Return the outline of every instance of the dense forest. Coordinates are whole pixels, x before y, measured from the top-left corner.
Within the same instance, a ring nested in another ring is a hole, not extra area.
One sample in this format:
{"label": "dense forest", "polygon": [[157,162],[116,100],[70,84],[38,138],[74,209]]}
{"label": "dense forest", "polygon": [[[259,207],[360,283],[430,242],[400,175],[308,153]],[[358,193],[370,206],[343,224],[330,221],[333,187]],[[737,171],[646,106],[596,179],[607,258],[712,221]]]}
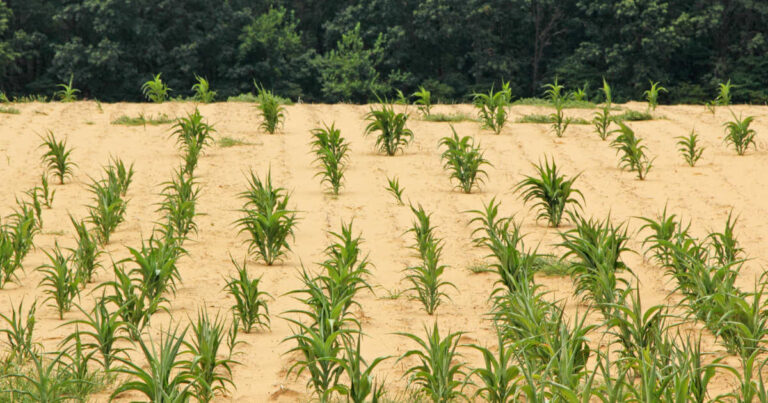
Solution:
{"label": "dense forest", "polygon": [[640,99],[650,80],[658,81],[670,91],[659,100],[663,103],[693,103],[712,99],[718,83],[732,79],[734,102],[764,103],[768,97],[768,0],[274,0],[0,0],[0,89],[9,95],[50,94],[71,76],[84,97],[109,101],[141,99],[140,85],[161,71],[174,96],[189,96],[196,75],[207,78],[221,99],[254,90],[254,82],[292,99],[315,102],[362,102],[400,90],[408,94],[423,84],[440,102],[465,102],[471,93],[509,80],[514,97],[541,96],[542,84],[557,78],[569,88],[588,86],[588,94],[595,96],[604,76],[613,86],[617,100]]}

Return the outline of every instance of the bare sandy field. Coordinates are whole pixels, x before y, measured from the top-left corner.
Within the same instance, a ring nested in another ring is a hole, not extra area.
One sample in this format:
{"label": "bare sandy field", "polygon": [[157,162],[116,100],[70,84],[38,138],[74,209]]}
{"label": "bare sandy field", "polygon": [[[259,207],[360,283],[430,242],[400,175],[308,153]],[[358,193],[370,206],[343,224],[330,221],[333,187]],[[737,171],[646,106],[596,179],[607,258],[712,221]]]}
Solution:
{"label": "bare sandy field", "polygon": [[[643,258],[638,216],[656,217],[664,207],[692,222],[693,233],[703,235],[710,229],[721,229],[731,209],[740,217],[736,233],[750,260],[742,271],[738,285],[750,291],[768,256],[764,238],[768,232],[768,131],[767,106],[733,106],[733,112],[758,116],[752,126],[758,131],[757,148],[740,157],[723,143],[723,122],[731,118],[728,108],[719,108],[714,116],[702,106],[660,106],[655,113],[664,119],[628,123],[645,143],[656,163],[645,182],[618,168],[615,150],[599,139],[591,125],[571,125],[563,138],[556,138],[546,125],[511,123],[497,136],[473,121],[454,124],[458,134],[475,136],[491,164],[486,182],[478,193],[464,194],[455,189],[441,163],[438,139],[451,134],[449,124],[420,120],[415,110],[408,124],[416,138],[401,156],[389,157],[374,152],[374,138],[363,136],[368,105],[288,105],[285,127],[273,136],[259,130],[260,119],[251,103],[220,103],[198,106],[218,134],[251,143],[227,148],[215,145],[206,151],[195,172],[202,187],[198,208],[199,232],[185,245],[189,253],[180,263],[181,284],[170,304],[170,312],[154,315],[149,333],[155,337],[172,322],[185,324],[202,306],[227,314],[233,302],[224,290],[225,278],[235,272],[229,254],[241,261],[248,249],[235,225],[250,169],[262,176],[271,168],[274,183],[291,191],[292,204],[299,212],[300,222],[285,261],[272,267],[249,261],[250,272],[262,276],[262,288],[271,294],[272,329],[243,335],[233,380],[237,387],[220,400],[249,401],[304,401],[310,398],[305,376],[296,379],[285,374],[297,356],[286,353],[293,345],[280,342],[293,333],[282,314],[300,305],[286,293],[300,286],[298,275],[301,265],[314,270],[330,240],[328,231],[338,231],[340,222],[354,220],[354,228],[362,233],[365,250],[374,266],[369,280],[375,292],[363,291],[356,314],[365,334],[362,350],[365,356],[398,355],[415,346],[395,332],[423,333],[437,319],[442,330],[467,331],[461,342],[485,344],[495,343],[495,333],[486,315],[490,308],[488,299],[497,275],[490,273],[475,274],[467,268],[483,260],[487,250],[472,247],[468,210],[477,209],[493,197],[502,202],[503,214],[512,214],[522,222],[528,245],[539,245],[539,251],[558,254],[559,231],[534,220],[536,216],[514,191],[515,184],[535,170],[531,164],[551,155],[566,175],[582,173],[575,186],[585,194],[585,215],[628,222],[635,254],[626,254],[625,259],[637,276],[644,305],[677,301],[672,280],[663,275],[663,269]],[[48,260],[44,254],[57,240],[62,247],[73,247],[74,233],[68,216],[85,217],[91,196],[86,187],[113,155],[135,164],[136,173],[128,193],[127,218],[111,239],[104,262],[127,257],[126,245],[136,247],[149,236],[160,213],[156,212],[162,182],[169,180],[181,159],[168,125],[128,127],[110,124],[118,116],[165,113],[173,118],[195,110],[192,103],[145,104],[78,102],[16,105],[21,114],[0,114],[0,174],[5,184],[0,196],[0,216],[11,214],[17,196],[37,185],[43,170],[39,136],[49,129],[74,147],[73,158],[78,165],[70,183],[57,186],[53,209],[43,211],[44,230],[36,239],[36,248],[26,259],[20,281],[0,291],[0,312],[10,313],[10,302],[44,298],[37,286],[42,276],[34,269]],[[394,300],[387,294],[408,288],[403,270],[416,262],[410,235],[404,235],[414,217],[407,206],[399,206],[385,190],[386,177],[397,175],[405,189],[405,199],[425,206],[445,243],[443,262],[450,266],[444,277],[458,287],[432,317],[405,294]],[[328,194],[315,176],[309,131],[325,122],[334,122],[351,144],[352,153],[345,186],[338,198]],[[61,324],[80,315],[74,310],[61,321],[53,307],[39,307],[37,337],[47,350],[53,350],[72,329]],[[675,136],[687,135],[695,127],[706,149],[697,167],[689,168],[678,155]],[[393,398],[403,393],[407,383],[403,375],[409,362],[389,359],[376,369]],[[537,276],[536,281],[552,292],[551,297],[566,300],[569,312],[587,309],[572,296],[573,286],[570,278]],[[434,112],[475,114],[471,105],[438,105]],[[550,113],[546,107],[515,106],[511,110],[512,120],[527,113]],[[95,284],[89,284],[80,297],[83,308],[91,309]],[[735,386],[733,378],[719,377],[715,388],[724,392]],[[481,357],[471,349],[462,349],[467,362],[480,365]],[[567,115],[591,119],[592,110],[568,109]],[[712,351],[723,351],[712,336],[705,336],[705,347]],[[112,279],[111,269],[97,273],[97,283]],[[645,111],[645,104],[633,103],[621,107]],[[109,390],[94,396],[97,401],[108,400]],[[122,395],[119,400],[136,400],[141,395]]]}

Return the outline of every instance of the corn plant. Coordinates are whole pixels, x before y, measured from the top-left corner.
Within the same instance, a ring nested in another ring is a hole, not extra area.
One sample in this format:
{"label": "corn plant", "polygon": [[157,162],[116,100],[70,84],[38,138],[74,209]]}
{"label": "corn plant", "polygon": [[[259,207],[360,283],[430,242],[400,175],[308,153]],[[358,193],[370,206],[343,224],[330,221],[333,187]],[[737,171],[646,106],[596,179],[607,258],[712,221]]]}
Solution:
{"label": "corn plant", "polygon": [[687,232],[687,228],[682,228],[680,223],[677,220],[675,214],[668,215],[666,205],[661,215],[656,219],[644,217],[638,217],[646,223],[640,227],[640,232],[646,229],[652,232],[642,242],[643,246],[650,245],[645,253],[652,253],[657,262],[666,267],[670,264],[672,257],[672,249],[669,245],[674,237],[680,237]]}
{"label": "corn plant", "polygon": [[620,134],[612,141],[611,146],[617,149],[617,154],[621,152],[620,165],[621,168],[636,172],[639,180],[644,180],[653,165],[653,160],[648,158],[645,152],[648,148],[641,144],[642,140],[636,137],[633,130],[621,122],[616,122],[620,128],[613,131]]}
{"label": "corn plant", "polygon": [[278,127],[278,126],[283,125],[285,118],[285,108],[281,103],[280,99],[269,90],[267,90],[263,87],[256,85],[258,92],[257,100],[258,104],[257,107],[261,115],[262,119],[261,127],[269,134],[274,134]]}
{"label": "corn plant", "polygon": [[126,196],[129,187],[132,182],[134,173],[134,166],[132,162],[130,166],[126,167],[125,163],[119,158],[111,158],[110,162],[105,169],[108,183],[116,183],[122,197]]}
{"label": "corn plant", "polygon": [[408,290],[416,292],[414,299],[420,301],[428,315],[432,315],[442,302],[442,298],[448,296],[441,289],[447,287],[457,288],[451,283],[441,279],[446,267],[439,262],[442,252],[442,241],[434,236],[434,229],[430,223],[430,215],[425,212],[420,205],[418,209],[411,207],[417,218],[409,232],[413,232],[416,239],[416,244],[413,248],[419,252],[421,257],[421,264],[408,268],[406,278],[413,286]]}
{"label": "corn plant", "polygon": [[432,329],[425,328],[426,339],[409,333],[396,333],[418,344],[419,348],[408,351],[398,358],[398,362],[413,356],[418,360],[418,364],[407,369],[405,373],[408,378],[409,387],[413,386],[417,387],[419,392],[434,402],[446,402],[462,398],[467,399],[462,390],[467,380],[462,379],[467,376],[464,362],[460,361],[461,357],[457,350],[463,332],[450,333],[443,338],[441,337],[436,321]]}
{"label": "corn plant", "polygon": [[400,186],[399,179],[396,175],[395,177],[391,178],[387,177],[388,186],[385,188],[389,193],[393,195],[399,205],[405,205],[402,199],[403,191],[404,193],[404,188]]}
{"label": "corn plant", "polygon": [[177,283],[181,281],[177,265],[178,258],[187,253],[174,238],[156,236],[154,232],[147,241],[142,241],[141,247],[136,249],[127,247],[131,257],[123,262],[129,262],[134,266],[129,273],[135,278],[139,278],[142,291],[151,300],[155,300],[168,292],[175,293]]}
{"label": "corn plant", "polygon": [[199,214],[196,207],[200,189],[193,176],[186,174],[185,169],[181,168],[176,171],[173,179],[165,183],[165,186],[162,192],[163,199],[158,210],[164,214],[167,221],[168,228],[178,237],[182,240],[186,239],[190,233],[197,233],[197,227],[195,219]]}
{"label": "corn plant", "polygon": [[246,333],[250,333],[253,329],[264,328],[268,329],[270,326],[270,319],[268,307],[265,297],[271,297],[267,292],[260,290],[260,284],[261,278],[251,278],[247,270],[245,260],[241,266],[232,258],[231,260],[237,271],[237,276],[228,278],[226,288],[228,293],[235,299],[235,303],[232,307],[232,311],[236,321],[242,324]]}
{"label": "corn plant", "polygon": [[93,204],[88,206],[89,214],[88,221],[94,225],[96,236],[102,245],[108,244],[112,233],[116,230],[117,226],[124,221],[127,202],[121,195],[123,191],[121,184],[109,178],[106,180],[94,180],[89,189],[93,194],[95,199]]}
{"label": "corn plant", "polygon": [[650,81],[650,88],[643,93],[648,103],[648,109],[654,112],[658,104],[658,98],[660,93],[664,93],[668,92],[667,89],[659,85],[659,82]]}
{"label": "corn plant", "polygon": [[[66,352],[62,352],[33,355],[29,358],[32,363],[29,373],[13,373],[5,375],[18,385],[24,384],[24,388],[16,387],[11,391],[14,398],[9,401],[25,401],[47,403],[56,403],[70,400],[76,397],[71,393],[75,380],[60,375],[69,369],[64,359]],[[54,357],[46,359],[46,355]]]}
{"label": "corn plant", "polygon": [[743,156],[751,144],[755,149],[756,147],[755,138],[757,133],[754,129],[750,129],[750,125],[754,119],[753,115],[745,118],[738,117],[733,113],[733,120],[724,124],[726,134],[724,140],[725,144],[732,144],[739,156]]}
{"label": "corn plant", "polygon": [[536,201],[534,205],[540,211],[536,219],[546,219],[552,226],[557,228],[561,223],[567,207],[571,204],[577,208],[581,208],[581,204],[577,198],[579,196],[584,200],[583,194],[573,186],[580,174],[569,179],[564,175],[560,175],[554,159],[550,163],[549,159],[545,159],[545,164],[534,165],[538,173],[538,177],[530,176],[518,183],[516,190],[521,191],[521,195],[525,203]]}
{"label": "corn plant", "polygon": [[14,361],[22,363],[37,355],[38,344],[34,342],[34,330],[36,322],[35,315],[36,313],[37,301],[34,301],[25,314],[22,300],[15,309],[11,302],[11,315],[6,315],[0,312],[0,318],[6,324],[0,330],[0,335],[5,335],[9,355],[6,361],[10,362]]}
{"label": "corn plant", "polygon": [[164,304],[167,300],[161,295],[156,295],[155,298],[150,298],[147,291],[139,285],[142,279],[133,279],[124,269],[120,264],[113,264],[114,280],[103,283],[100,287],[107,287],[112,289],[112,294],[107,296],[106,300],[115,305],[119,314],[121,319],[125,322],[129,332],[129,337],[133,340],[139,340],[142,331],[149,323],[153,314],[160,310],[165,310]]}
{"label": "corn plant", "polygon": [[727,265],[741,261],[744,250],[739,244],[734,232],[735,226],[738,218],[732,218],[732,212],[730,212],[727,218],[723,232],[712,232],[707,236],[708,246],[713,253],[715,262],[720,265]]}
{"label": "corn plant", "polygon": [[42,272],[44,276],[39,285],[47,288],[43,292],[49,296],[44,301],[53,301],[52,306],[56,307],[59,315],[59,319],[63,319],[64,312],[68,312],[71,308],[74,298],[79,296],[80,286],[80,279],[77,272],[72,267],[72,257],[63,255],[57,243],[53,250],[49,252],[44,251],[51,263],[41,265],[38,270]]}
{"label": "corn plant", "polygon": [[195,74],[195,76],[197,83],[192,86],[192,90],[194,91],[194,99],[199,102],[205,103],[209,103],[213,102],[216,96],[216,91],[212,91],[209,84],[208,80]]}
{"label": "corn plant", "polygon": [[584,102],[588,101],[588,89],[589,85],[588,82],[585,82],[582,88],[577,88],[569,93],[568,98],[574,101],[579,102]]}
{"label": "corn plant", "polygon": [[503,83],[500,91],[495,91],[492,87],[487,94],[481,93],[473,93],[473,103],[478,110],[478,115],[484,128],[492,130],[497,134],[500,133],[508,118],[508,110],[511,100],[511,91],[508,83]]}
{"label": "corn plant", "polygon": [[150,101],[156,103],[163,103],[168,99],[171,89],[162,81],[161,76],[162,73],[158,73],[158,74],[154,76],[152,80],[146,81],[141,87],[142,92],[145,97]]}
{"label": "corn plant", "polygon": [[444,169],[451,171],[451,179],[455,179],[458,183],[457,187],[467,194],[471,193],[472,189],[483,182],[483,176],[487,176],[487,173],[482,169],[483,165],[491,165],[484,157],[483,153],[480,149],[479,145],[475,145],[474,140],[468,136],[461,137],[460,139],[452,125],[451,129],[453,133],[453,137],[445,137],[440,140],[439,144],[447,149],[442,153],[441,158],[444,162]]}
{"label": "corn plant", "polygon": [[[74,338],[87,337],[88,341],[83,344],[84,347],[98,352],[102,360],[97,360],[107,373],[113,369],[113,364],[121,357],[125,356],[126,348],[120,346],[122,342],[129,341],[125,335],[127,324],[121,319],[119,310],[109,311],[107,298],[103,296],[96,299],[93,309],[89,313],[81,307],[77,307],[85,318],[69,321],[68,325],[76,325],[78,330],[65,338],[61,343],[68,343]],[[79,328],[83,326],[84,330]]]}
{"label": "corn plant", "polygon": [[58,98],[62,102],[73,102],[77,100],[77,94],[81,91],[73,87],[73,76],[71,73],[68,83],[61,83],[56,86],[61,89],[54,93],[54,97]]}
{"label": "corn plant", "polygon": [[383,383],[378,383],[372,373],[375,367],[385,360],[392,357],[386,356],[378,357],[369,363],[362,357],[361,350],[361,334],[358,333],[357,343],[353,343],[347,338],[343,339],[344,351],[344,357],[331,359],[335,362],[342,368],[348,379],[349,384],[337,383],[336,388],[341,396],[346,396],[348,401],[356,403],[373,402],[379,402],[384,394],[384,387]]}
{"label": "corn plant", "polygon": [[523,241],[524,236],[520,231],[520,226],[513,221],[513,217],[499,217],[498,210],[500,203],[496,203],[495,198],[487,203],[483,210],[473,210],[468,212],[476,216],[470,220],[470,224],[480,224],[472,231],[473,242],[478,246],[482,246],[488,249],[494,261],[490,265],[491,269],[497,273],[499,278],[496,283],[498,286],[491,295],[515,293],[521,284],[527,284],[534,274],[539,256],[536,251],[527,250]]}
{"label": "corn plant", "polygon": [[717,105],[724,106],[730,105],[731,101],[731,89],[735,87],[731,83],[730,79],[725,83],[718,83],[718,94],[713,102]]}
{"label": "corn plant", "polygon": [[406,126],[408,115],[402,112],[395,112],[394,105],[386,103],[381,103],[381,109],[376,110],[372,108],[366,116],[366,120],[370,122],[365,129],[365,135],[367,135],[378,132],[375,146],[379,152],[384,152],[389,156],[393,156],[399,151],[403,151],[413,139],[414,135],[412,131]]}
{"label": "corn plant", "polygon": [[86,347],[81,341],[79,329],[76,328],[71,345],[65,347],[64,351],[65,365],[58,367],[57,375],[70,382],[73,396],[82,401],[86,400],[88,396],[102,388],[104,379],[98,371],[92,370],[89,364],[94,358],[96,351],[85,351]]}
{"label": "corn plant", "polygon": [[360,235],[354,236],[353,231],[353,223],[346,224],[341,221],[341,231],[337,232],[329,231],[332,242],[325,250],[326,260],[320,264],[321,272],[314,281],[333,299],[339,301],[344,301],[343,306],[344,313],[353,304],[356,294],[363,289],[373,290],[365,278],[370,274],[368,269],[369,263],[367,256],[363,256],[359,246],[363,241]]}
{"label": "corn plant", "polygon": [[628,239],[626,227],[622,224],[614,226],[609,217],[602,221],[589,219],[573,214],[571,219],[576,223],[576,228],[561,234],[562,240],[561,246],[567,250],[563,259],[573,256],[575,260],[572,266],[572,271],[576,288],[575,295],[584,295],[584,300],[595,304],[607,318],[611,318],[613,305],[620,303],[625,292],[629,287],[628,283],[616,275],[625,272],[632,273],[621,258],[621,254],[630,250],[626,245]]}
{"label": "corn plant", "polygon": [[28,209],[32,211],[35,218],[35,226],[40,229],[44,228],[43,227],[42,212],[42,206],[43,204],[40,199],[39,193],[40,191],[38,187],[35,187],[25,192],[26,195],[30,197],[30,201],[18,200],[17,198],[17,205],[22,209]]}
{"label": "corn plant", "polygon": [[550,117],[553,121],[552,130],[556,135],[558,137],[562,137],[565,131],[573,119],[569,117],[565,117],[563,112],[565,101],[565,97],[562,92],[564,87],[558,84],[558,80],[556,77],[554,83],[547,84],[543,87],[547,88],[544,95],[548,98],[555,108],[555,113],[551,114]]}
{"label": "corn plant", "polygon": [[10,281],[17,280],[16,272],[23,268],[22,262],[33,246],[34,238],[39,231],[38,221],[34,210],[25,203],[20,203],[18,209],[12,214],[8,223],[4,224],[0,224],[0,288]]}
{"label": "corn plant", "polygon": [[47,174],[43,173],[41,176],[41,185],[37,188],[40,192],[40,196],[42,197],[42,202],[48,209],[52,208],[53,198],[54,200],[55,191],[50,188]]}
{"label": "corn plant", "polygon": [[197,165],[199,157],[202,153],[204,149],[212,140],[212,135],[216,131],[214,127],[206,122],[196,107],[194,112],[184,117],[180,118],[174,126],[172,135],[176,136],[179,147],[184,154],[185,165],[184,172],[192,176],[194,170]]}
{"label": "corn plant", "polygon": [[604,98],[603,105],[599,112],[595,112],[592,122],[596,129],[597,134],[604,142],[610,133],[608,129],[613,120],[610,114],[612,106],[612,101],[611,88],[605,79],[603,79],[603,86],[602,90]]}
{"label": "corn plant", "polygon": [[75,228],[77,247],[69,249],[72,254],[72,262],[75,266],[78,279],[78,282],[85,283],[92,283],[95,272],[102,266],[98,259],[104,252],[99,250],[97,238],[89,231],[84,220],[77,221],[70,214],[70,220]]}
{"label": "corn plant", "polygon": [[21,266],[17,264],[17,260],[14,245],[14,236],[7,224],[0,225],[0,288],[4,287],[7,283],[16,279],[16,272]]}
{"label": "corn plant", "polygon": [[694,167],[697,162],[701,157],[704,150],[700,145],[698,141],[698,135],[693,130],[688,136],[681,136],[675,137],[680,140],[676,143],[679,147],[678,150],[683,158],[690,167]]}
{"label": "corn plant", "polygon": [[324,128],[317,128],[312,131],[313,140],[311,143],[315,157],[315,162],[318,166],[320,170],[316,175],[322,177],[322,183],[327,183],[330,187],[333,194],[337,196],[343,183],[343,177],[347,168],[349,145],[345,138],[341,136],[340,130],[332,123],[330,127],[326,125]]}
{"label": "corn plant", "polygon": [[518,394],[519,388],[520,368],[514,364],[515,354],[514,348],[504,341],[501,333],[497,328],[497,338],[498,342],[497,349],[495,353],[488,348],[477,345],[471,345],[469,346],[477,350],[482,354],[485,366],[477,368],[473,371],[480,379],[481,383],[476,392],[475,397],[480,397],[485,401],[496,403],[506,403],[513,400]]}
{"label": "corn plant", "polygon": [[412,96],[416,98],[414,102],[418,109],[424,117],[430,115],[430,110],[432,105],[431,100],[431,93],[428,89],[427,91],[423,86],[419,86],[419,90],[413,93]]}
{"label": "corn plant", "polygon": [[66,140],[57,141],[53,132],[49,130],[45,138],[42,138],[43,142],[40,147],[47,149],[44,154],[42,160],[47,169],[53,171],[54,176],[58,178],[60,184],[64,184],[66,178],[71,177],[77,164],[71,160],[71,155],[72,149],[67,147]]}
{"label": "corn plant", "polygon": [[288,209],[289,197],[283,188],[273,188],[270,170],[264,182],[252,172],[250,173],[249,189],[241,194],[241,198],[246,200],[244,206],[241,211],[245,216],[236,221],[241,231],[250,235],[249,243],[249,253],[254,254],[261,259],[268,265],[272,265],[289,250],[288,237],[293,236],[294,228],[297,222],[296,213]]}
{"label": "corn plant", "polygon": [[230,358],[233,352],[229,351],[224,354],[225,346],[225,338],[227,334],[225,321],[218,316],[211,318],[205,310],[199,310],[196,321],[191,324],[191,340],[184,343],[194,358],[189,364],[188,372],[191,377],[197,400],[201,402],[209,402],[218,394],[226,393],[228,385],[235,386],[231,380],[232,372],[231,368],[236,362]]}
{"label": "corn plant", "polygon": [[190,360],[184,358],[191,353],[184,347],[184,340],[187,330],[183,330],[179,333],[178,328],[174,329],[169,328],[161,332],[159,342],[155,343],[150,339],[149,345],[142,339],[138,340],[139,346],[148,365],[142,366],[127,358],[119,357],[118,359],[123,365],[116,370],[130,379],[117,387],[110,397],[112,399],[125,392],[137,392],[142,394],[152,402],[186,402],[192,395],[192,387],[191,382],[193,377],[189,372],[184,370],[190,366]]}

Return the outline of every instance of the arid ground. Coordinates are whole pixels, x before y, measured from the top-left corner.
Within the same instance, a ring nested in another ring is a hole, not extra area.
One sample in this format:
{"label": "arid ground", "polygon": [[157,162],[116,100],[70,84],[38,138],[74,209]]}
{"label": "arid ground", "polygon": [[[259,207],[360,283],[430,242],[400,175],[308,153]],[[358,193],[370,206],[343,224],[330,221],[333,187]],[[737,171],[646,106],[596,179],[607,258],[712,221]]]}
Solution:
{"label": "arid ground", "polygon": [[[293,344],[281,341],[292,334],[285,312],[300,306],[288,292],[300,286],[298,273],[302,265],[313,271],[330,239],[328,232],[351,220],[364,239],[363,250],[369,254],[373,292],[362,291],[356,313],[365,334],[362,349],[366,357],[394,356],[377,367],[376,376],[385,382],[390,398],[404,397],[407,380],[403,375],[410,361],[395,358],[415,345],[397,332],[424,334],[424,327],[438,320],[441,330],[465,331],[462,343],[495,344],[495,334],[487,315],[490,309],[489,296],[497,277],[492,273],[474,273],[469,267],[482,266],[487,250],[472,246],[468,210],[479,209],[494,196],[501,204],[503,212],[521,222],[527,245],[558,256],[559,231],[540,221],[514,190],[516,183],[535,170],[531,164],[552,156],[564,174],[581,174],[575,186],[585,194],[584,215],[628,223],[633,253],[624,258],[636,275],[644,305],[679,302],[674,283],[658,265],[644,258],[639,216],[656,217],[664,208],[692,222],[692,232],[702,236],[710,230],[721,230],[730,211],[739,216],[736,233],[749,259],[737,283],[749,291],[766,263],[765,237],[768,232],[768,123],[766,106],[732,106],[735,114],[756,115],[757,148],[740,157],[723,143],[723,123],[732,117],[728,108],[722,107],[713,115],[702,106],[659,106],[656,120],[628,123],[644,141],[655,164],[644,182],[617,167],[617,152],[595,134],[592,125],[570,125],[563,138],[556,138],[547,125],[511,123],[497,136],[472,120],[453,124],[459,134],[475,136],[492,165],[480,191],[469,195],[456,190],[442,166],[438,139],[451,134],[449,123],[422,121],[414,107],[408,124],[416,138],[404,153],[391,158],[374,152],[374,138],[363,136],[369,105],[288,105],[285,126],[273,136],[259,130],[260,119],[251,103],[218,103],[199,106],[202,115],[216,128],[216,136],[244,140],[244,144],[225,148],[216,143],[205,151],[195,172],[201,185],[197,234],[184,245],[189,252],[179,264],[182,281],[175,295],[170,296],[170,312],[154,315],[149,332],[154,339],[170,322],[184,324],[202,307],[228,316],[233,302],[224,290],[226,278],[235,271],[229,256],[241,261],[246,255],[245,235],[239,235],[235,224],[243,201],[237,195],[246,188],[249,170],[263,176],[271,169],[274,183],[287,189],[300,220],[285,261],[271,267],[249,260],[249,271],[262,277],[262,289],[270,293],[271,330],[242,334],[230,394],[221,400],[248,401],[304,401],[310,398],[305,374],[297,379],[286,372],[298,356],[287,353]],[[0,214],[11,214],[17,196],[37,185],[44,168],[41,163],[40,136],[50,129],[74,148],[72,158],[78,165],[70,183],[55,186],[54,208],[43,210],[43,231],[35,240],[36,249],[26,258],[19,282],[0,290],[0,311],[9,314],[11,303],[44,298],[37,286],[42,276],[34,269],[48,260],[43,252],[58,243],[63,247],[73,247],[73,229],[68,216],[85,217],[92,196],[87,187],[114,155],[134,164],[136,173],[128,193],[127,217],[107,247],[103,269],[81,294],[80,303],[86,311],[93,305],[93,287],[112,278],[110,261],[127,257],[126,245],[136,247],[152,233],[162,185],[182,161],[168,125],[127,127],[110,123],[120,116],[156,115],[181,116],[194,110],[194,103],[171,102],[160,105],[123,103],[107,104],[86,101],[73,103],[33,103],[16,105],[21,114],[0,114],[0,176],[5,184],[0,196]],[[410,234],[405,234],[414,217],[407,206],[399,206],[385,188],[387,176],[398,176],[405,189],[404,199],[431,211],[438,236],[445,240],[443,262],[449,266],[444,277],[457,286],[434,316],[427,315],[409,296],[406,283],[404,269],[417,261]],[[344,187],[338,197],[330,195],[315,176],[309,132],[323,123],[334,122],[351,144],[351,157]],[[62,324],[81,315],[74,309],[60,321],[54,307],[39,307],[36,336],[47,350],[54,350],[73,329]],[[535,279],[574,312],[588,309],[574,295],[571,278],[540,275]],[[706,149],[697,167],[689,168],[678,154],[675,136],[687,135],[694,128]],[[471,105],[436,105],[435,112],[475,114]],[[513,106],[511,119],[530,113],[550,113],[545,107]],[[733,376],[720,375],[713,388],[724,393],[737,385]],[[462,347],[463,356],[472,366],[482,363],[478,352]],[[705,349],[723,354],[723,348],[705,331]],[[592,109],[567,109],[567,115],[591,119]],[[645,103],[629,103],[620,107],[644,112]],[[111,389],[96,394],[96,400],[108,400]],[[602,331],[593,334],[594,345],[600,344]],[[128,401],[142,396],[125,394],[118,399]],[[692,330],[703,329],[699,322],[685,325]],[[737,366],[738,361],[732,356],[725,361]]]}

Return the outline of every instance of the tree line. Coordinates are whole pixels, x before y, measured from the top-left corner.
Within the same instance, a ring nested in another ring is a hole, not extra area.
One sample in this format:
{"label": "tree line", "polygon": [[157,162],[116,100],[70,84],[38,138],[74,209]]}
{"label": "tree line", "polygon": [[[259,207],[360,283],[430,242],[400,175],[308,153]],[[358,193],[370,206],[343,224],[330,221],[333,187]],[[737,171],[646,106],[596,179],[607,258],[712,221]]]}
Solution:
{"label": "tree line", "polygon": [[0,0],[0,89],[9,95],[49,94],[71,77],[83,96],[107,101],[142,100],[141,85],[161,71],[174,96],[188,97],[197,75],[208,79],[220,99],[253,91],[253,82],[291,99],[313,102],[364,102],[395,95],[398,90],[407,95],[424,85],[439,102],[466,102],[471,94],[507,82],[514,97],[538,97],[544,92],[542,86],[556,77],[570,89],[586,87],[587,96],[595,98],[604,78],[613,85],[615,101],[640,99],[652,79],[670,90],[659,99],[663,103],[701,103],[713,99],[719,82],[733,81],[733,102],[762,103],[768,101],[768,2],[747,0],[234,0]]}

